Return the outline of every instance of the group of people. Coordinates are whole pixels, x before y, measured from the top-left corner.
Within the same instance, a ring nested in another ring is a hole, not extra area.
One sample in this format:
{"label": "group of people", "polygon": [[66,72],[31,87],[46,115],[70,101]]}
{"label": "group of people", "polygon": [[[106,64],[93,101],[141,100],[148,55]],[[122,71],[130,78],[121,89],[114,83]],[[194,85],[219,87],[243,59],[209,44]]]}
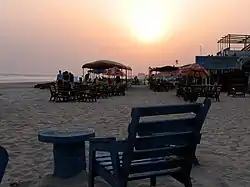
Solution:
{"label": "group of people", "polygon": [[[121,83],[121,79],[120,76],[116,76],[115,80],[114,81],[110,78],[102,77],[96,77],[92,80],[90,76],[90,75],[89,71],[84,77],[84,81],[87,83],[91,83],[95,84],[101,82],[108,82],[106,83],[111,84],[115,83],[117,84]],[[75,77],[71,72],[65,71],[62,74],[62,72],[60,69],[59,72],[57,75],[57,82],[59,81],[75,83],[73,82],[83,82],[83,81],[82,77]]]}
{"label": "group of people", "polygon": [[60,69],[59,72],[57,76],[57,81],[61,81],[59,80],[64,81],[74,82],[74,76],[71,72],[65,71],[62,73],[62,72]]}

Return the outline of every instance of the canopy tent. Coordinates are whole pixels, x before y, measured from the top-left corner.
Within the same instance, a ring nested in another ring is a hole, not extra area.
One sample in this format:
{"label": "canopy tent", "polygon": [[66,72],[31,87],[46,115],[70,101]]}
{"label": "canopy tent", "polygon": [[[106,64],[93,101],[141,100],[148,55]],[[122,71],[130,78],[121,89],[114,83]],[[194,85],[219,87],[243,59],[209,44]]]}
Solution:
{"label": "canopy tent", "polygon": [[102,69],[95,69],[87,71],[90,73],[99,74],[107,73],[106,72],[106,70]]}
{"label": "canopy tent", "polygon": [[180,75],[179,70],[175,70],[177,71],[162,72],[161,72],[157,74],[155,74],[155,77],[158,77],[156,78],[161,77],[168,77],[175,76],[175,77]]}
{"label": "canopy tent", "polygon": [[175,71],[179,69],[178,67],[172,66],[165,66],[161,67],[149,68],[150,70],[150,72],[156,71],[157,72],[166,72]]}
{"label": "canopy tent", "polygon": [[196,63],[194,63],[192,64],[187,64],[180,67],[178,68],[180,69],[190,66],[194,64]]}
{"label": "canopy tent", "polygon": [[95,69],[107,69],[115,67],[120,68],[118,69],[132,70],[132,68],[128,66],[126,66],[120,63],[108,60],[99,60],[97,61],[96,61],[84,64],[82,67],[84,70],[84,68]]}
{"label": "canopy tent", "polygon": [[84,69],[86,68],[96,70],[106,70],[112,68],[122,69],[126,70],[126,75],[125,73],[126,78],[126,82],[127,84],[128,75],[128,71],[132,71],[132,68],[123,64],[121,64],[121,63],[109,60],[99,60],[95,61],[92,62],[88,63],[87,63],[82,66],[83,72],[83,77],[84,75]]}
{"label": "canopy tent", "polygon": [[209,75],[208,71],[204,70],[206,69],[204,68],[198,64],[190,64],[186,65],[182,67],[181,66],[180,73],[183,76],[197,77],[204,78],[208,76],[209,76]]}

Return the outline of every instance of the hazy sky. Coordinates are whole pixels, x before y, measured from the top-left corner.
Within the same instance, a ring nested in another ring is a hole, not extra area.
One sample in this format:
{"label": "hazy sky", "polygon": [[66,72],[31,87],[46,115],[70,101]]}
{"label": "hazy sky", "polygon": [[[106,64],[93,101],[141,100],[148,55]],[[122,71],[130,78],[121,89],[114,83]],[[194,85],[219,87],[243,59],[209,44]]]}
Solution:
{"label": "hazy sky", "polygon": [[[59,69],[66,69],[78,74],[81,74],[81,67],[84,63],[95,60],[104,59],[114,60],[132,66],[134,73],[147,72],[149,66],[155,66],[169,64],[173,65],[177,58],[181,64],[194,62],[195,55],[200,55],[200,43],[204,46],[202,50],[204,54],[215,54],[217,49],[216,41],[222,36],[229,33],[250,34],[250,26],[249,22],[250,14],[250,0],[128,0],[0,0],[0,73],[56,74]],[[145,41],[151,36],[158,33],[155,40]]]}

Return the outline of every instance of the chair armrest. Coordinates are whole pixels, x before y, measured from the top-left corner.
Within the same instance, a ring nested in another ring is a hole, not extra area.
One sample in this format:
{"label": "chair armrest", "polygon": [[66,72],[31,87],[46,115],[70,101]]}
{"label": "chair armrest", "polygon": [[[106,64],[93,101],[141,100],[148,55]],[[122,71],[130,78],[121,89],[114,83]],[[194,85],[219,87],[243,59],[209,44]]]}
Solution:
{"label": "chair armrest", "polygon": [[91,138],[90,141],[90,148],[95,150],[96,151],[106,151],[110,152],[114,150],[114,149],[118,152],[125,152],[127,149],[127,140],[115,140],[117,139],[113,137],[109,137],[107,138]]}
{"label": "chair armrest", "polygon": [[95,138],[91,138],[89,141],[91,142],[89,143],[93,143],[104,142],[102,143],[106,142],[110,142],[109,143],[117,140],[116,139],[115,137],[100,138],[96,137]]}
{"label": "chair armrest", "polygon": [[106,151],[110,152],[114,147],[115,141],[116,143],[116,138],[110,137],[108,138],[94,138],[90,139],[90,149],[97,151]]}
{"label": "chair armrest", "polygon": [[115,145],[117,150],[119,151],[117,152],[126,152],[128,146],[128,142],[125,138],[125,140],[118,140],[116,141],[116,145]]}

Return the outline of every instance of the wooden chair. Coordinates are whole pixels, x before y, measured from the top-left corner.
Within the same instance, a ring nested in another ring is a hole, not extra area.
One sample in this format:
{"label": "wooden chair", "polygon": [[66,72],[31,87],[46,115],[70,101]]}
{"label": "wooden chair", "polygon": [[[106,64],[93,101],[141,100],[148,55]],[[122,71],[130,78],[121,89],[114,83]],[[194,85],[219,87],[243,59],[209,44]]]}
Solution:
{"label": "wooden chair", "polygon": [[0,183],[2,180],[3,176],[5,172],[6,167],[8,163],[9,157],[8,153],[5,148],[4,148],[0,146]]}
{"label": "wooden chair", "polygon": [[109,85],[105,84],[104,86],[103,84],[103,91],[106,99],[107,98],[110,96],[111,96],[110,93]]}
{"label": "wooden chair", "polygon": [[245,97],[245,95],[247,91],[247,89],[245,85],[243,84],[233,84],[229,87],[231,88],[228,90],[228,95],[232,95],[234,97],[238,96]]}
{"label": "wooden chair", "polygon": [[75,88],[76,92],[76,98],[79,102],[82,101],[83,101],[84,97],[84,93],[88,90],[88,86],[87,85],[79,84],[78,85],[77,84]]}
{"label": "wooden chair", "polygon": [[95,88],[96,95],[98,99],[101,98],[107,98],[108,96],[108,94],[105,88],[105,85],[99,84],[101,85],[97,85]]}
{"label": "wooden chair", "polygon": [[69,93],[61,89],[62,90],[59,90],[57,85],[55,84],[51,85],[50,85],[49,89],[50,91],[50,95],[51,93],[50,100],[48,101],[52,101],[55,102],[67,100],[68,96],[69,98]]}
{"label": "wooden chair", "polygon": [[125,96],[126,85],[124,84],[120,84],[118,89],[119,91],[119,95]]}
{"label": "wooden chair", "polygon": [[[94,178],[99,175],[113,187],[126,187],[128,182],[129,181],[149,178],[151,187],[156,185],[156,177],[168,175],[176,179],[186,187],[192,187],[190,175],[192,166],[195,159],[195,151],[201,137],[200,132],[204,121],[211,104],[210,100],[206,99],[203,103],[169,106],[145,107],[133,108],[131,114],[132,119],[128,129],[128,138],[125,140],[117,140],[114,138],[95,138],[90,140],[89,163],[89,187],[94,187]],[[156,121],[140,122],[140,117],[175,114],[181,114],[184,113],[192,113],[196,115],[193,117],[178,119],[168,119]]]}
{"label": "wooden chair", "polygon": [[185,87],[182,85],[178,85],[177,89],[176,90],[176,96],[181,97],[185,96],[184,95]]}
{"label": "wooden chair", "polygon": [[187,102],[188,101],[192,103],[197,101],[197,100],[199,96],[199,92],[198,92],[193,88],[192,87],[188,88],[186,87],[183,98],[185,99],[183,100]]}
{"label": "wooden chair", "polygon": [[49,86],[50,93],[51,95],[49,101],[56,101],[58,96],[58,95],[55,84],[53,84]]}
{"label": "wooden chair", "polygon": [[97,94],[95,86],[87,86],[89,87],[81,88],[80,94],[78,100],[79,101],[88,102],[86,101],[96,102],[97,100]]}
{"label": "wooden chair", "polygon": [[220,98],[221,86],[216,86],[211,90],[208,89],[204,91],[204,97],[214,99],[217,101],[220,101]]}
{"label": "wooden chair", "polygon": [[58,99],[61,101],[69,101],[70,99],[70,92],[71,88],[70,87],[70,83],[65,81],[66,82],[64,82],[61,84],[58,83],[56,89],[57,87]]}

